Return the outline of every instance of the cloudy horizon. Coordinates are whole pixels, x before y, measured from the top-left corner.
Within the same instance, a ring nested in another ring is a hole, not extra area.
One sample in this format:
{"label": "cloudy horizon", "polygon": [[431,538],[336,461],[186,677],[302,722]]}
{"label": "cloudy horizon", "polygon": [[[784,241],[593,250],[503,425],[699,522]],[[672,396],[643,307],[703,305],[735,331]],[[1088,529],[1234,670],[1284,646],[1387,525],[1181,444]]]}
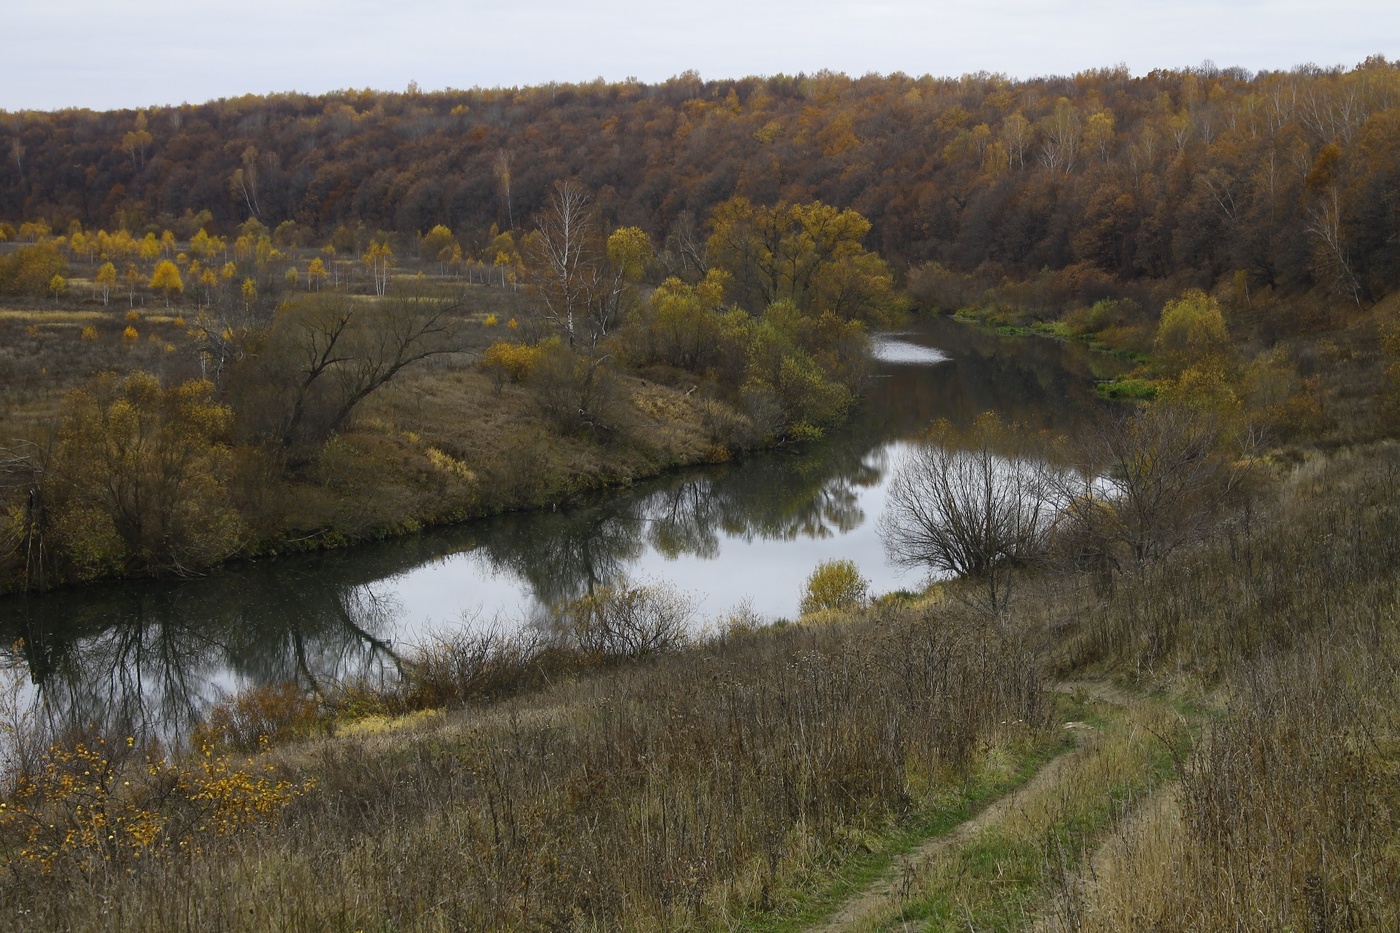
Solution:
{"label": "cloudy horizon", "polygon": [[1323,13],[1300,0],[1247,0],[1225,8],[1199,0],[1083,0],[992,0],[973,10],[960,5],[889,0],[868,3],[716,0],[702,11],[623,0],[609,2],[404,0],[391,6],[378,0],[249,0],[232,9],[211,12],[168,0],[134,0],[120,6],[94,0],[21,1],[0,41],[6,68],[0,78],[0,110],[126,109],[280,92],[318,94],[349,87],[401,92],[413,81],[426,92],[445,88],[500,87],[636,78],[652,84],[693,69],[708,80],[821,71],[948,76],[991,71],[1019,79],[1124,65],[1135,75],[1212,63],[1254,72],[1307,65],[1352,67],[1371,55],[1400,53],[1400,6],[1364,0],[1344,0]]}

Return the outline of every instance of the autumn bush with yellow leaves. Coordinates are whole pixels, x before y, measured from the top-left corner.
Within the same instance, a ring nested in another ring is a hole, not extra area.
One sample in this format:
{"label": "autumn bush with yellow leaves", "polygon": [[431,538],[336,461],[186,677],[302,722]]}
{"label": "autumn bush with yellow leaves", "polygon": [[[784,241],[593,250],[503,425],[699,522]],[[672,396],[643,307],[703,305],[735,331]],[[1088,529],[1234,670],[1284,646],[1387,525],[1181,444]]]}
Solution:
{"label": "autumn bush with yellow leaves", "polygon": [[228,450],[221,440],[231,418],[230,408],[214,400],[212,384],[197,380],[166,388],[155,375],[138,372],[122,377],[108,373],[89,389],[70,394],[51,465],[47,491],[52,519],[49,543],[60,546],[81,579],[112,571],[151,572],[203,566],[232,554],[241,535],[241,523],[225,492]]}
{"label": "autumn bush with yellow leaves", "polygon": [[312,780],[299,784],[277,777],[271,765],[260,765],[252,758],[236,759],[207,744],[184,760],[156,755],[139,758],[132,737],[115,748],[101,738],[56,742],[47,749],[30,773],[9,776],[0,813],[0,866],[12,873],[90,873],[118,864],[190,854],[275,823],[293,800],[315,787]]}
{"label": "autumn bush with yellow leaves", "polygon": [[492,376],[498,393],[506,382],[517,384],[525,381],[533,373],[548,350],[557,345],[558,341],[548,341],[537,345],[509,342],[496,342],[484,351],[480,363],[481,370]]}

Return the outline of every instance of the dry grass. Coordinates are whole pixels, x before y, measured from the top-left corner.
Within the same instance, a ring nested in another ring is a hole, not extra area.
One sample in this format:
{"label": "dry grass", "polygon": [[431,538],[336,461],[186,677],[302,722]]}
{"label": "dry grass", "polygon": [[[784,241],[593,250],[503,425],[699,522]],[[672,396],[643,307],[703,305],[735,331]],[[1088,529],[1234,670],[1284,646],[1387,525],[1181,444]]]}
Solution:
{"label": "dry grass", "polygon": [[480,713],[425,718],[409,728],[351,730],[335,739],[290,746],[271,757],[291,780],[317,777],[317,788],[296,800],[279,828],[244,835],[233,849],[195,858],[155,860],[117,872],[50,877],[16,870],[0,895],[0,918],[20,918],[17,929],[125,929],[644,929],[728,925],[749,914],[782,905],[813,872],[854,851],[864,832],[880,831],[942,793],[990,749],[1044,740],[1053,732],[1033,659],[1010,645],[923,616],[751,634],[566,685]]}
{"label": "dry grass", "polygon": [[1245,669],[1224,717],[1180,769],[1180,783],[1145,814],[1112,835],[1061,911],[1057,929],[1096,931],[1151,929],[1194,930],[1244,929],[1389,930],[1400,926],[1400,734],[1400,685],[1396,679],[1397,645],[1315,643]]}
{"label": "dry grass", "polygon": [[1075,872],[1085,853],[1105,830],[1121,820],[1170,776],[1172,754],[1189,740],[1185,720],[1169,706],[1156,698],[1115,698],[1111,701],[1091,697],[1085,711],[1094,724],[1073,723],[1081,732],[1080,747],[1054,761],[1054,769],[999,806],[970,833],[938,852],[905,881],[904,899],[881,912],[863,917],[843,929],[858,931],[885,929],[965,930],[970,929],[1022,929],[1031,922],[1067,873]]}
{"label": "dry grass", "polygon": [[1157,568],[1086,614],[1086,624],[1068,640],[1071,658],[1121,671],[1140,681],[1211,687],[1220,697],[1213,724],[1192,752],[1177,762],[1175,789],[1113,834],[1061,901],[1055,927],[1076,930],[1208,930],[1243,929],[1380,930],[1400,927],[1400,687],[1400,595],[1399,450],[1387,445],[1306,462],[1294,471],[1275,501],[1250,529],[1237,524],[1201,550]]}
{"label": "dry grass", "polygon": [[[127,372],[140,369],[160,374],[177,382],[198,374],[197,363],[182,329],[173,326],[173,319],[146,318],[137,323],[142,335],[137,341],[123,341],[127,309],[125,303],[100,310],[72,306],[50,309],[0,308],[0,447],[14,444],[19,438],[40,442],[55,432],[63,397],[106,371]],[[98,339],[83,341],[80,331],[92,326]],[[178,352],[168,353],[165,344],[175,344]]]}
{"label": "dry grass", "polygon": [[10,309],[0,308],[0,321],[9,321],[13,320],[44,324],[66,324],[85,323],[107,319],[110,315],[99,311],[64,309],[60,310],[42,309]]}

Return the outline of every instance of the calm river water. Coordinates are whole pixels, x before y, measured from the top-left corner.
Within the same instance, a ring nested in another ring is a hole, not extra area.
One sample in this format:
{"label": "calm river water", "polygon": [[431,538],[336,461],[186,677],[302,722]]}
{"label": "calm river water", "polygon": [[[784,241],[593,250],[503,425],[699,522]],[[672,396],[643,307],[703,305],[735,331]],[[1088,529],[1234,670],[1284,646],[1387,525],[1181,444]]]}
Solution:
{"label": "calm river water", "polygon": [[668,582],[693,597],[701,626],[744,604],[763,618],[794,617],[806,576],[824,559],[853,559],[878,593],[922,584],[916,573],[902,575],[887,561],[875,529],[892,469],[912,439],[940,417],[964,426],[989,409],[1033,428],[1070,433],[1096,409],[1093,380],[1116,371],[1112,360],[1052,341],[1004,338],[946,320],[933,320],[877,339],[878,361],[866,400],[848,428],[806,451],[769,453],[728,465],[693,469],[596,495],[559,512],[505,516],[381,544],[231,567],[209,578],[169,583],[135,583],[0,600],[0,642],[12,701],[53,727],[90,722],[131,733],[178,737],[212,704],[238,688],[290,680],[322,684],[353,676],[392,678],[404,650],[456,626],[528,625],[550,607],[609,581]]}

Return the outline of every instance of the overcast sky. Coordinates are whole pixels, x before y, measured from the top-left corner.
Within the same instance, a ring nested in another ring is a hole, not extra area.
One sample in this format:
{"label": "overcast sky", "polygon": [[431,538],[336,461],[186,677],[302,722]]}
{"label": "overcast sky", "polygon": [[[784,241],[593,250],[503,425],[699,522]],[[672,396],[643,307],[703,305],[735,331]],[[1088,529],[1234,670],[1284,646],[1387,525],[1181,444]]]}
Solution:
{"label": "overcast sky", "polygon": [[876,0],[864,3],[829,0],[712,0],[682,4],[628,0],[241,0],[229,4],[184,0],[9,0],[0,31],[0,106],[2,110],[141,107],[281,91],[316,93],[348,87],[401,91],[413,80],[424,90],[621,79],[659,81],[691,69],[713,79],[821,70],[948,76],[987,70],[1018,78],[1074,72],[1123,63],[1135,74],[1212,62],[1249,69],[1287,69],[1305,63],[1352,66],[1371,54],[1400,57],[1400,3],[1395,0],[1179,0]]}

